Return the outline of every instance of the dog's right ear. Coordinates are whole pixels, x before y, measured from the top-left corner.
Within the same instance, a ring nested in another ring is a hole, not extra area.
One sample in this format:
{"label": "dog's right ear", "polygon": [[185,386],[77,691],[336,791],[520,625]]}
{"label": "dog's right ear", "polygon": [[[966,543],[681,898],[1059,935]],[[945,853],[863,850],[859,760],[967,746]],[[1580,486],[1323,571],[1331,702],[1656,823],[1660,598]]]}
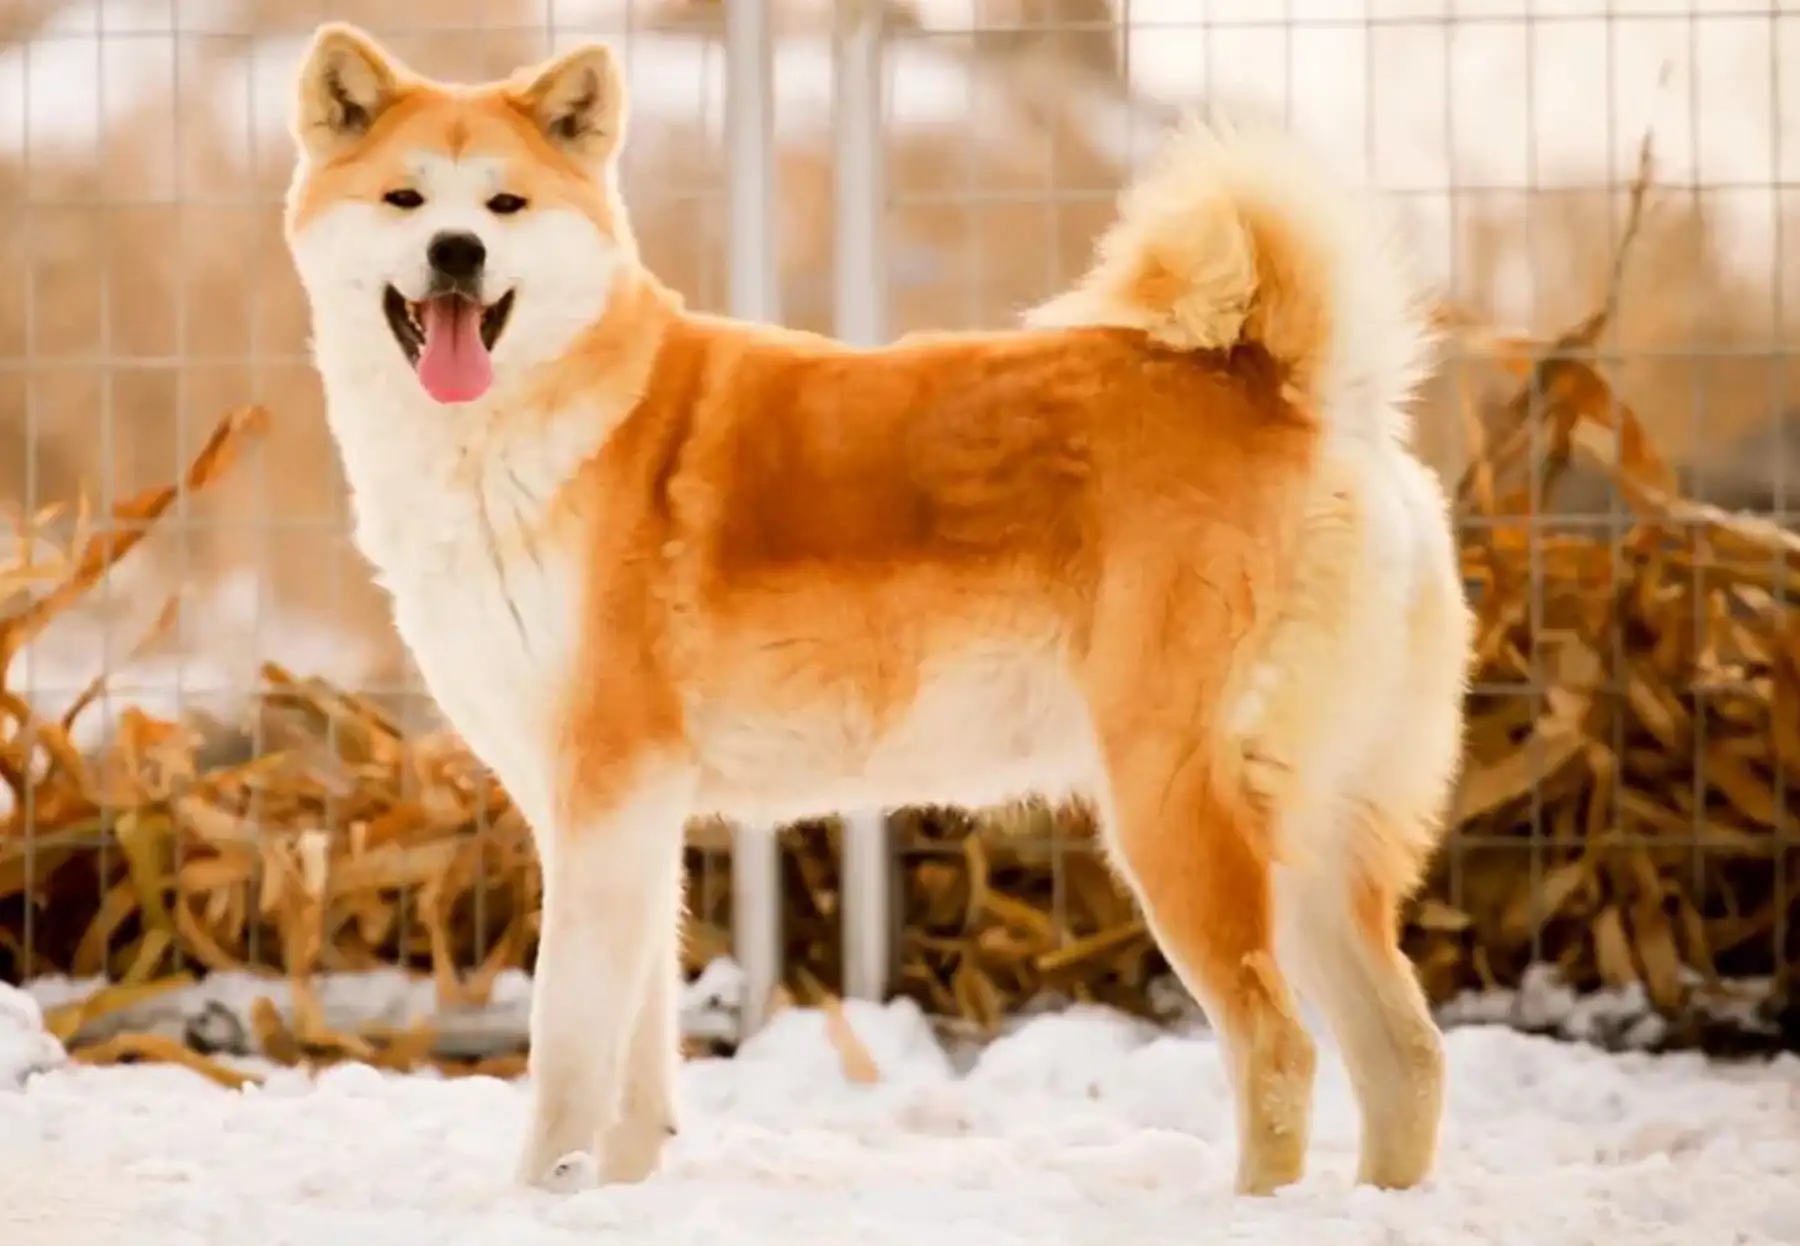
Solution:
{"label": "dog's right ear", "polygon": [[344,22],[320,25],[300,66],[294,133],[297,140],[309,155],[320,160],[337,154],[360,138],[397,96],[406,69],[365,32]]}

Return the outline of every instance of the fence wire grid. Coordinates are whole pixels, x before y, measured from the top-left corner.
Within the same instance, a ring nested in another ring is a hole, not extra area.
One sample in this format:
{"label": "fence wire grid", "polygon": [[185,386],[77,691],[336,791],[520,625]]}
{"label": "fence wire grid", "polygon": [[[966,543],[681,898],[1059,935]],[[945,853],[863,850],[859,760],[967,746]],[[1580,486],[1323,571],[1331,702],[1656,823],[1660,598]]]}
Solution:
{"label": "fence wire grid", "polygon": [[[42,714],[61,714],[103,670],[110,679],[74,731],[82,748],[105,748],[131,706],[158,718],[244,719],[265,660],[357,690],[409,725],[435,721],[348,536],[343,491],[305,351],[305,311],[280,238],[280,198],[292,164],[286,117],[295,59],[318,20],[360,23],[420,70],[448,78],[490,77],[594,37],[620,51],[633,99],[621,180],[648,263],[694,304],[877,343],[913,330],[1000,326],[1077,275],[1123,181],[1180,109],[1210,102],[1272,106],[1400,204],[1424,264],[1454,304],[1493,325],[1554,339],[1614,296],[1616,311],[1596,352],[1690,498],[1793,527],[1790,492],[1800,441],[1790,430],[1800,353],[1785,308],[1800,281],[1783,245],[1800,219],[1800,12],[1783,0],[867,0],[444,0],[431,9],[379,0],[17,0],[0,22],[0,488],[26,514],[87,489],[97,510],[178,474],[222,412],[255,401],[275,415],[266,448],[211,494],[183,499],[133,558],[15,662],[13,687]],[[813,904],[844,940],[812,969],[849,995],[959,990],[908,980],[902,921],[918,899],[920,861],[967,855],[958,840],[904,817],[848,810],[829,869],[783,861],[775,837],[695,835],[695,912],[719,916],[744,967],[752,1022],[783,975],[796,938],[779,892],[823,888],[841,899]],[[16,976],[69,969],[77,954],[34,890],[49,874],[29,807],[12,813],[26,847],[15,889],[0,892],[0,953]],[[1474,521],[1517,529],[1535,567],[1558,538],[1595,533],[1622,547],[1632,516],[1612,491],[1578,480],[1528,518]],[[1558,832],[1534,797],[1528,834],[1453,841],[1449,897],[1458,905],[1481,850],[1529,855],[1533,914],[1557,910]],[[1696,878],[1711,868],[1708,718],[1681,734],[1692,798],[1661,809],[1660,849],[1684,843]],[[1050,952],[1095,936],[1069,908],[1092,842],[1047,817],[1048,841],[1012,850],[1048,864]],[[1788,964],[1792,823],[1781,764],[1766,795],[1769,962]],[[1421,450],[1454,485],[1477,453],[1458,407],[1440,392],[1421,415]],[[1658,213],[1636,241],[1629,280],[1614,285],[1614,260],[1644,137],[1651,136]],[[1534,658],[1525,679],[1477,686],[1475,697],[1543,703],[1555,692]],[[79,841],[102,879],[116,876],[116,828],[93,826]],[[173,629],[139,644],[169,592],[183,601]],[[404,964],[426,963],[422,935],[383,944]],[[256,755],[269,746],[255,716],[231,747]],[[1625,812],[1621,786],[1612,821],[1656,825],[1657,811]],[[499,937],[476,911],[471,958]],[[1529,920],[1528,959],[1540,960],[1545,920]],[[85,965],[117,975],[119,957],[90,951]],[[246,962],[271,956],[250,921]],[[1527,630],[1550,626],[1534,593]],[[130,923],[114,923],[105,939],[132,943]],[[1637,748],[1614,723],[1619,758]],[[1786,576],[1771,591],[1785,620]]]}

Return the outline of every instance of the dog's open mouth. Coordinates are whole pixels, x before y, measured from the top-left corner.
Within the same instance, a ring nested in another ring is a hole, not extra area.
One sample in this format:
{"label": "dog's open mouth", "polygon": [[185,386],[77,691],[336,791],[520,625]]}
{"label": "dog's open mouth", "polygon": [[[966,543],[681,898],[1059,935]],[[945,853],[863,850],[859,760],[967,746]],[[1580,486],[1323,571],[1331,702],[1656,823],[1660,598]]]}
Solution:
{"label": "dog's open mouth", "polygon": [[426,391],[441,403],[458,403],[478,400],[490,387],[493,379],[491,352],[507,324],[515,295],[511,291],[487,306],[457,294],[437,294],[417,303],[407,299],[390,285],[384,291],[383,306],[390,329]]}

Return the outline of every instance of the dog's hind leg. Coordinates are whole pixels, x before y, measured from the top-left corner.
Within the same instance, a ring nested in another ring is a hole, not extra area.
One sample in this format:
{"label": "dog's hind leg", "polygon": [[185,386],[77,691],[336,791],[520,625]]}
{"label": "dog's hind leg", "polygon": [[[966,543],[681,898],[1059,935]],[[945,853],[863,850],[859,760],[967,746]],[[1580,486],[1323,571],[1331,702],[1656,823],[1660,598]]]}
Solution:
{"label": "dog's hind leg", "polygon": [[1413,968],[1398,944],[1398,910],[1412,883],[1412,862],[1400,846],[1418,838],[1418,830],[1401,825],[1390,812],[1364,805],[1344,814],[1344,851],[1309,856],[1282,870],[1278,881],[1283,951],[1303,993],[1320,1009],[1344,1057],[1361,1115],[1362,1135],[1358,1181],[1389,1188],[1408,1188],[1425,1178],[1434,1160],[1443,1105],[1445,1073],[1442,1041]]}
{"label": "dog's hind leg", "polygon": [[1223,1043],[1234,1091],[1239,1145],[1237,1189],[1261,1195],[1298,1180],[1304,1173],[1316,1057],[1313,1041],[1301,1025],[1274,950],[1274,903],[1268,824],[1253,807],[1220,790],[1209,755],[1176,732],[1152,735],[1141,729],[1124,736],[1102,728],[1111,791],[1106,816],[1116,861],[1135,892],[1161,950],[1207,1014]]}
{"label": "dog's hind leg", "polygon": [[[1434,1159],[1443,1107],[1445,1070],[1441,1038],[1412,967],[1398,946],[1398,912],[1438,846],[1461,751],[1470,623],[1437,487],[1422,467],[1396,455],[1349,493],[1321,494],[1298,574],[1312,617],[1291,620],[1281,678],[1263,691],[1252,753],[1268,763],[1251,767],[1254,786],[1282,815],[1282,841],[1289,851],[1277,881],[1283,951],[1303,991],[1322,1011],[1345,1057],[1363,1120],[1360,1180],[1383,1187],[1410,1187],[1425,1177]],[[1358,499],[1373,499],[1374,520],[1363,521]],[[1340,502],[1344,521],[1326,522]]]}
{"label": "dog's hind leg", "polygon": [[1251,572],[1224,561],[1203,574],[1190,567],[1172,567],[1164,577],[1142,564],[1105,605],[1087,670],[1090,709],[1106,780],[1099,805],[1114,864],[1132,887],[1159,947],[1220,1034],[1233,1087],[1239,1140],[1238,1190],[1266,1194],[1304,1175],[1316,1050],[1301,1024],[1275,952],[1272,827],[1262,803],[1247,799],[1236,742],[1213,729],[1235,637],[1244,627],[1242,606],[1212,586]]}

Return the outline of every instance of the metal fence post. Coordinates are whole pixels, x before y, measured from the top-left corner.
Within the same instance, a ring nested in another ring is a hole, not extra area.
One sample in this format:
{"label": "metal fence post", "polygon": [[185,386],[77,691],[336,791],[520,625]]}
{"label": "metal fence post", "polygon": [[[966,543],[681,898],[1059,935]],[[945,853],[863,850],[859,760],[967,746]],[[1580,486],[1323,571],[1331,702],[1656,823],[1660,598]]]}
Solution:
{"label": "metal fence post", "polygon": [[[726,6],[726,80],[725,139],[728,167],[729,271],[729,310],[735,317],[773,322],[779,315],[772,74],[773,50],[769,0],[734,0]],[[733,949],[744,976],[740,1034],[747,1036],[763,1024],[782,968],[780,846],[773,828],[733,826],[732,842]]]}
{"label": "metal fence post", "polygon": [[[855,346],[876,346],[885,340],[886,285],[882,249],[884,230],[882,5],[874,0],[837,0],[833,24],[834,310],[836,335]],[[891,979],[893,939],[893,866],[889,826],[884,810],[856,811],[843,818],[842,934],[845,995],[874,1000],[884,999]]]}

